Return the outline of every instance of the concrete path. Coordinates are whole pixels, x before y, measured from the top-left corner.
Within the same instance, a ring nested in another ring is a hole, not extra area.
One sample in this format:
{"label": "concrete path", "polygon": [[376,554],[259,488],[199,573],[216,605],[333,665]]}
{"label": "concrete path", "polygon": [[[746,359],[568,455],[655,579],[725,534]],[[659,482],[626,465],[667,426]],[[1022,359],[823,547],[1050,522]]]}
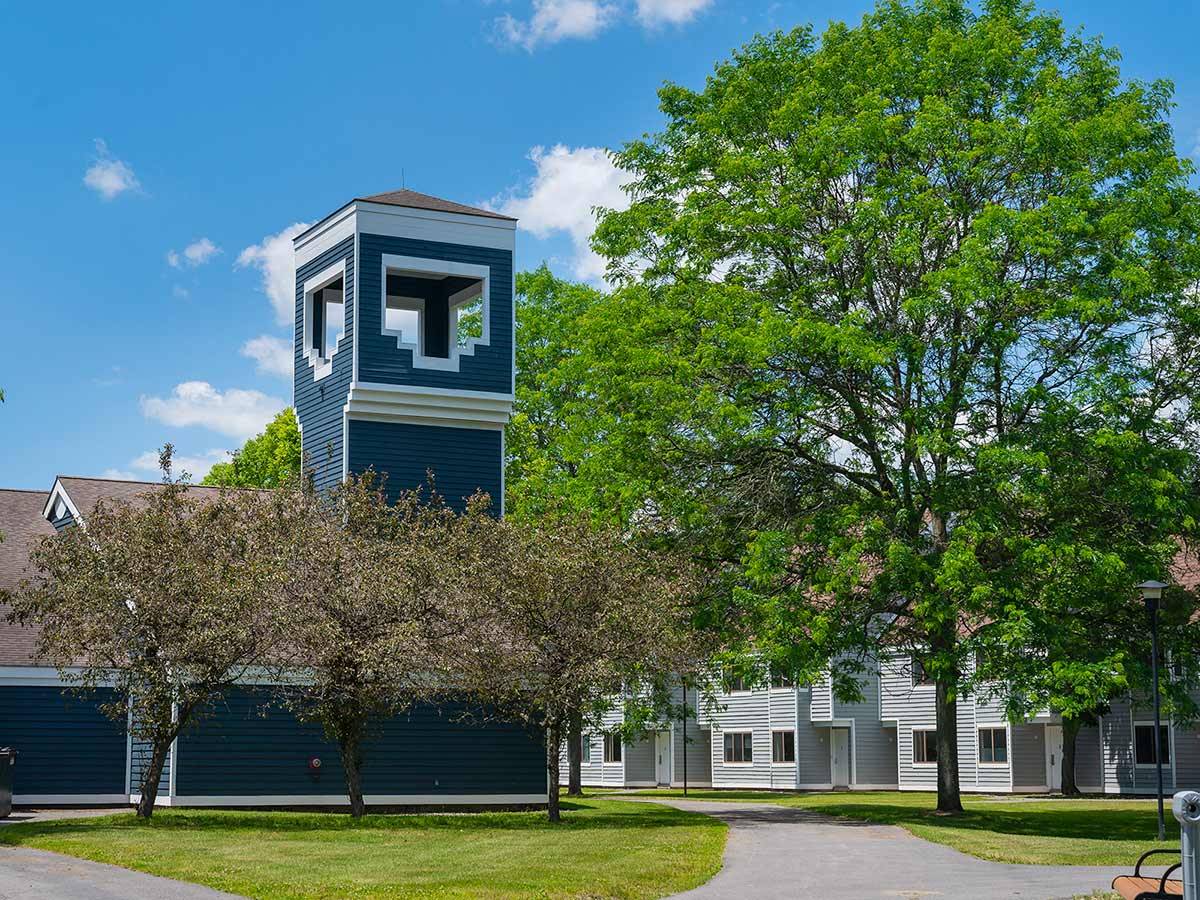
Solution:
{"label": "concrete path", "polygon": [[677,897],[701,900],[792,898],[821,898],[825,900],[867,900],[871,898],[944,898],[1055,900],[1109,890],[1112,878],[1127,869],[1084,866],[1065,867],[1005,864],[985,861],[915,837],[898,827],[865,823],[772,804],[668,800],[676,808],[709,814],[731,825],[722,869],[709,883]]}
{"label": "concrete path", "polygon": [[[118,867],[31,848],[0,846],[0,900],[131,900],[135,898],[153,898],[157,900],[215,900],[235,897],[202,886],[154,876]],[[19,810],[0,821],[0,827],[34,821],[89,817],[125,811],[128,807],[119,809],[77,809]]]}

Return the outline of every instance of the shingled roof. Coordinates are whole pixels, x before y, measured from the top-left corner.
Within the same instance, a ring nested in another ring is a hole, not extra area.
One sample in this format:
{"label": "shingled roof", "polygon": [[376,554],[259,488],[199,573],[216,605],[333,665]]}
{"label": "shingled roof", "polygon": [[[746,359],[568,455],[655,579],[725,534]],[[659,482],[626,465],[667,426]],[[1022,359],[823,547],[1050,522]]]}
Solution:
{"label": "shingled roof", "polygon": [[[55,533],[54,529],[41,513],[49,495],[43,491],[0,489],[0,534],[4,535],[0,543],[0,591],[14,591],[27,574],[28,556],[35,542],[41,538]],[[0,665],[30,665],[35,663],[34,653],[37,631],[32,628],[11,625],[6,622],[9,607],[0,601]]]}
{"label": "shingled roof", "polygon": [[402,189],[368,196],[356,197],[355,200],[418,209],[478,216],[516,222],[516,219],[493,211],[473,207],[407,189]]}
{"label": "shingled roof", "polygon": [[[138,481],[70,476],[59,476],[56,481],[70,499],[81,516],[86,517],[101,499],[115,501],[134,502],[140,497],[162,489],[162,481]],[[189,495],[201,497],[216,496],[230,488],[188,485]],[[43,493],[43,498],[49,497]]]}

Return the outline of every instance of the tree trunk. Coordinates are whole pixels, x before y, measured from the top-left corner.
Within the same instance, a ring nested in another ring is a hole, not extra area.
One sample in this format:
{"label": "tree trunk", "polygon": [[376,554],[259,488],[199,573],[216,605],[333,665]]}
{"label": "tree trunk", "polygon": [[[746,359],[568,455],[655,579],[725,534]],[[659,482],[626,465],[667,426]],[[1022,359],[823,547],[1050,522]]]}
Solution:
{"label": "tree trunk", "polygon": [[936,729],[937,761],[937,812],[941,814],[957,814],[963,811],[960,794],[957,739],[956,679],[952,682],[944,675],[936,680]]}
{"label": "tree trunk", "polygon": [[343,738],[339,743],[339,748],[345,776],[347,792],[350,806],[350,813],[354,819],[359,819],[365,814],[365,804],[362,791],[361,776],[362,760],[360,750],[360,737],[357,733]]}
{"label": "tree trunk", "polygon": [[150,819],[153,813],[163,769],[168,756],[173,738],[168,738],[152,744],[152,751],[149,765],[142,773],[140,788],[140,797],[136,810],[137,818]]}
{"label": "tree trunk", "polygon": [[1061,792],[1067,796],[1078,796],[1080,792],[1075,779],[1075,765],[1077,737],[1082,726],[1082,721],[1076,717],[1068,717],[1064,716],[1062,720],[1063,738],[1063,747],[1061,763]]}
{"label": "tree trunk", "polygon": [[583,796],[581,781],[582,747],[582,714],[577,710],[573,710],[570,714],[568,720],[568,755],[569,771],[567,796],[572,797],[579,797]]}
{"label": "tree trunk", "polygon": [[548,780],[548,820],[552,823],[557,823],[561,820],[559,801],[560,777],[560,758],[562,735],[561,725],[557,722],[547,727],[546,738],[546,761]]}

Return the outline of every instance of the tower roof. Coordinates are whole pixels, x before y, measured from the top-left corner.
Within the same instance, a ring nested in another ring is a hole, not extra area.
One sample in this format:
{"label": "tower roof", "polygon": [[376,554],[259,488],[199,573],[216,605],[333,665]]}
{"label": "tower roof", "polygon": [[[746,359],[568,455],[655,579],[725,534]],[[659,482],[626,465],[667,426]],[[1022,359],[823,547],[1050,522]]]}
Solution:
{"label": "tower roof", "polygon": [[418,209],[478,216],[516,222],[515,218],[492,211],[469,206],[452,201],[405,189],[358,197],[354,200]]}

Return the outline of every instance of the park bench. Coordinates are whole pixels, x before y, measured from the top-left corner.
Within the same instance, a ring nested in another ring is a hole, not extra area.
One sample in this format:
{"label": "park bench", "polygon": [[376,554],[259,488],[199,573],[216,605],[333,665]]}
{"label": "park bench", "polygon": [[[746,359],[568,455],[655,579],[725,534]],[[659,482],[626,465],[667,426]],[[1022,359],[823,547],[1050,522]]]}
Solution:
{"label": "park bench", "polygon": [[1143,876],[1140,870],[1146,859],[1152,856],[1163,854],[1177,856],[1180,851],[1172,848],[1160,848],[1147,851],[1138,859],[1133,875],[1119,875],[1112,881],[1112,888],[1126,900],[1161,900],[1165,898],[1183,897],[1183,881],[1169,877],[1181,868],[1181,863],[1175,863],[1160,877]]}

